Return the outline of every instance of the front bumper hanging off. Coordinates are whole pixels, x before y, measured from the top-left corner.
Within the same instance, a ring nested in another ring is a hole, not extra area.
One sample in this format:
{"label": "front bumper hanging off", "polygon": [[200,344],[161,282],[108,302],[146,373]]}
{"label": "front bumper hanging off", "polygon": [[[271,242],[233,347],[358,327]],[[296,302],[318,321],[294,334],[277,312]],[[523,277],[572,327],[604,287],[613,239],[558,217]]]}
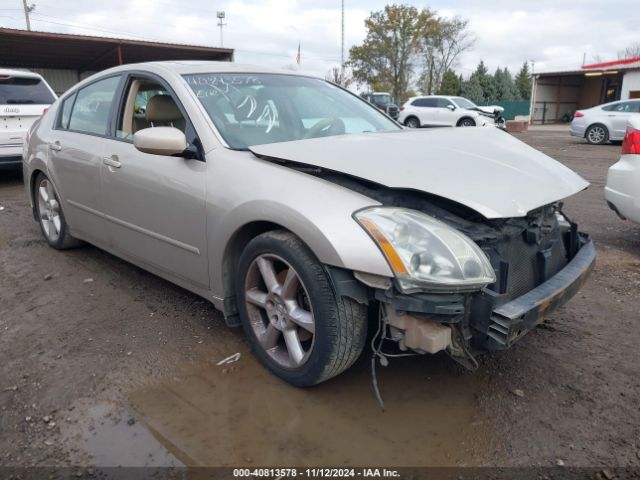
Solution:
{"label": "front bumper hanging off", "polygon": [[543,321],[545,317],[567,302],[583,285],[594,267],[596,258],[596,251],[593,244],[589,239],[580,249],[569,263],[553,277],[521,296],[493,309],[490,315],[487,332],[487,339],[484,343],[484,348],[491,350],[507,349],[528,332]]}

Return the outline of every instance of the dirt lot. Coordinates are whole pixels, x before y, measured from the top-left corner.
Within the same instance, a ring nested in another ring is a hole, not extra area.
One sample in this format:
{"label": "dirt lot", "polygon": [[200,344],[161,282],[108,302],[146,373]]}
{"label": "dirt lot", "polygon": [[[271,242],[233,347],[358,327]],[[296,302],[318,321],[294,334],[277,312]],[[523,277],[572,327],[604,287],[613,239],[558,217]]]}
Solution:
{"label": "dirt lot", "polygon": [[[30,214],[20,177],[0,172],[0,277],[0,465],[436,465],[495,465],[516,466],[575,465],[640,466],[640,327],[640,227],[619,220],[602,199],[606,170],[619,156],[620,146],[590,147],[560,131],[540,130],[519,135],[521,139],[568,165],[590,181],[592,187],[567,202],[566,210],[595,240],[600,255],[594,275],[576,298],[509,352],[483,356],[478,372],[468,373],[443,356],[408,358],[379,369],[379,379],[388,410],[380,412],[371,389],[368,354],[348,373],[316,388],[297,391],[267,374],[249,354],[240,331],[226,328],[219,314],[202,299],[90,246],[62,253],[48,248]],[[228,366],[216,366],[216,361],[240,351],[240,361]]]}

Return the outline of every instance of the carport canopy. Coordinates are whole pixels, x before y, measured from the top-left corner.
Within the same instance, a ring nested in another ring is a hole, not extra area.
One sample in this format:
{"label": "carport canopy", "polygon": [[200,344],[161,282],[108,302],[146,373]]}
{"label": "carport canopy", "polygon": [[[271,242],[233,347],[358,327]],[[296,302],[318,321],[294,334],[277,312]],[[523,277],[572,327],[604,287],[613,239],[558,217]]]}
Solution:
{"label": "carport canopy", "polygon": [[165,43],[139,40],[30,31],[4,28],[0,28],[0,67],[49,68],[74,70],[80,72],[101,70],[125,63],[170,60],[204,60],[233,61],[233,49]]}

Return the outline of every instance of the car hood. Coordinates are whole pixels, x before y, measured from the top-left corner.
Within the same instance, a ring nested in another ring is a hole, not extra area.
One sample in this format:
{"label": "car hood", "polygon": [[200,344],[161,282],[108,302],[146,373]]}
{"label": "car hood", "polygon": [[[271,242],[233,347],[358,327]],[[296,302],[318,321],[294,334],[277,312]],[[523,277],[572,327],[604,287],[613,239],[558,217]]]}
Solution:
{"label": "car hood", "polygon": [[583,178],[553,159],[518,140],[511,135],[494,128],[456,128],[353,134],[254,146],[249,149],[258,156],[298,163],[350,175],[392,188],[410,189],[426,192],[463,204],[490,219],[526,216],[529,211],[575,194],[590,185]]}

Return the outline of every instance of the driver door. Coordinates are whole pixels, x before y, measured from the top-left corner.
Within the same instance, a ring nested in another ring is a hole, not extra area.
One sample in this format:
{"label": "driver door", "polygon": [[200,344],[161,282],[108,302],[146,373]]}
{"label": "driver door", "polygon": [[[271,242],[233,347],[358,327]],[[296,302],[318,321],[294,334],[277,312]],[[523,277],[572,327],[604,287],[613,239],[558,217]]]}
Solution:
{"label": "driver door", "polygon": [[113,249],[166,275],[201,288],[209,286],[206,233],[206,164],[203,160],[143,153],[133,146],[133,136],[137,130],[159,126],[173,126],[186,133],[188,143],[193,144],[196,140],[195,131],[178,100],[165,83],[157,79],[140,76],[129,76],[116,120],[115,138],[108,143],[102,162],[103,194],[108,233]]}

